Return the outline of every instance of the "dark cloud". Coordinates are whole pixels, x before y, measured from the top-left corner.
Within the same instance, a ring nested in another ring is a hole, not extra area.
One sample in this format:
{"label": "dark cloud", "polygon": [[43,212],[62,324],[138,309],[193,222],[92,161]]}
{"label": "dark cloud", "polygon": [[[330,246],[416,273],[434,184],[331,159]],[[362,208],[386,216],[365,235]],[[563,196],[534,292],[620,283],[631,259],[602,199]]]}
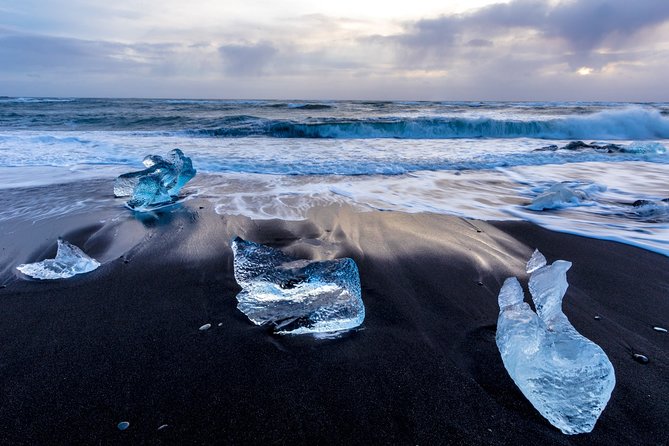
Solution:
{"label": "dark cloud", "polygon": [[669,17],[669,1],[665,0],[564,0],[558,3],[534,0],[514,0],[504,4],[496,4],[463,14],[447,15],[432,19],[424,19],[408,25],[406,33],[391,38],[396,41],[423,54],[442,54],[445,48],[476,41],[490,40],[496,36],[513,34],[516,28],[532,29],[548,39],[558,39],[566,43],[569,50],[578,53],[589,53],[602,44],[607,44],[611,47],[618,48],[637,33],[668,21]]}
{"label": "dark cloud", "polygon": [[0,58],[3,62],[0,71],[16,71],[66,68],[75,66],[86,67],[100,67],[103,63],[106,55],[111,55],[122,52],[122,46],[115,43],[87,41],[75,39],[43,36],[14,34],[0,35]]}
{"label": "dark cloud", "polygon": [[140,69],[169,61],[178,47],[174,44],[167,43],[149,44],[145,43],[125,44],[114,42],[88,40],[5,32],[0,32],[0,58],[3,62],[0,66],[0,72],[29,72],[42,70],[79,73],[88,72],[110,72]]}
{"label": "dark cloud", "polygon": [[555,36],[566,40],[574,51],[590,51],[608,39],[614,39],[611,43],[615,45],[620,42],[625,40],[634,34],[669,20],[669,2],[665,0],[583,0],[574,2],[563,2],[548,11],[544,26],[541,30],[548,36]]}
{"label": "dark cloud", "polygon": [[278,53],[278,49],[266,42],[262,42],[254,44],[231,44],[220,46],[219,51],[224,60],[224,71],[228,74],[236,76],[241,76],[248,75],[255,76],[265,74],[269,65]]}

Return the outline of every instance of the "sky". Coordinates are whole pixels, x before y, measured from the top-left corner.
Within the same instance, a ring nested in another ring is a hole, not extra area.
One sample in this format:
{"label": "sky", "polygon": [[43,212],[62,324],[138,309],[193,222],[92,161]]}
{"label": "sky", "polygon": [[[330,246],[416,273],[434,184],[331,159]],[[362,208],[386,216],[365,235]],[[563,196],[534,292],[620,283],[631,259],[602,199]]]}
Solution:
{"label": "sky", "polygon": [[0,95],[15,96],[317,99],[422,100],[534,100],[669,101],[669,0],[420,0],[410,1],[344,0],[315,2],[311,0],[115,0],[111,3],[91,0],[0,0]]}

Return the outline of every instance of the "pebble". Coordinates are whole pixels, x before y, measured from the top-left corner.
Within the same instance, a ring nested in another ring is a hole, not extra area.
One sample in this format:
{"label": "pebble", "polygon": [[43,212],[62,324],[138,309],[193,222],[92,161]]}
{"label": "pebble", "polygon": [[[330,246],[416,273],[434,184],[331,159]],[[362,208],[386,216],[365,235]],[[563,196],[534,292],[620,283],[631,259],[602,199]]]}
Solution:
{"label": "pebble", "polygon": [[595,315],[594,318],[596,320],[601,320],[601,316],[597,315]]}
{"label": "pebble", "polygon": [[668,330],[664,328],[658,326],[654,326],[653,329],[656,331],[666,333],[668,332]]}
{"label": "pebble", "polygon": [[122,431],[125,430],[129,427],[130,423],[126,421],[121,421],[123,422],[118,423],[117,428]]}
{"label": "pebble", "polygon": [[222,321],[221,323],[218,323],[218,325],[219,327],[223,325]]}
{"label": "pebble", "polygon": [[210,327],[211,329],[211,325],[212,324],[208,323],[204,325],[203,325],[198,329],[201,331],[205,331],[209,329]]}
{"label": "pebble", "polygon": [[479,281],[477,283],[478,286],[483,286],[484,285],[483,282]]}
{"label": "pebble", "polygon": [[636,353],[634,355],[633,353],[633,358],[638,362],[642,364],[646,364],[649,363],[649,358],[644,355]]}

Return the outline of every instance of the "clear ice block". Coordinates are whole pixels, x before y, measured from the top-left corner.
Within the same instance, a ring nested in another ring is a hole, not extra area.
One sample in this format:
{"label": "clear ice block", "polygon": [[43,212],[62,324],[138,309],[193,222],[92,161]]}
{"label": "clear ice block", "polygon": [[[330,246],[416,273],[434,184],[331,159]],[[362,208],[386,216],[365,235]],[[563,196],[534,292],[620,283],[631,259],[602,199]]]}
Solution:
{"label": "clear ice block", "polygon": [[186,157],[180,149],[173,149],[166,158],[156,155],[149,155],[144,158],[143,163],[147,168],[145,170],[123,174],[116,178],[114,185],[114,194],[118,197],[131,197],[127,204],[130,208],[138,210],[146,210],[173,202],[178,195],[181,188],[196,175],[196,171],[192,166],[191,158]]}
{"label": "clear ice block", "polygon": [[496,341],[506,370],[524,395],[549,422],[567,435],[591,432],[599,416],[606,406],[615,385],[615,375],[613,367],[607,356],[600,347],[578,333],[561,310],[562,300],[567,289],[566,271],[572,266],[570,262],[559,260],[552,264],[536,268],[530,277],[529,287],[537,312],[532,311],[529,305],[523,301],[523,290],[515,276],[505,281],[498,298],[500,309],[497,327]]}
{"label": "clear ice block", "polygon": [[349,258],[320,261],[298,260],[288,256],[279,250],[237,238],[232,241],[235,278],[243,290],[237,295],[238,308],[256,325],[272,324],[278,334],[311,334],[339,332],[357,327],[364,321],[365,309],[362,301],[359,274],[355,262]]}
{"label": "clear ice block", "polygon": [[80,249],[64,240],[58,239],[58,245],[56,257],[53,259],[47,259],[40,262],[20,265],[16,268],[24,274],[37,279],[59,279],[68,278],[78,274],[86,273],[94,270],[101,265],[99,262],[88,256]]}

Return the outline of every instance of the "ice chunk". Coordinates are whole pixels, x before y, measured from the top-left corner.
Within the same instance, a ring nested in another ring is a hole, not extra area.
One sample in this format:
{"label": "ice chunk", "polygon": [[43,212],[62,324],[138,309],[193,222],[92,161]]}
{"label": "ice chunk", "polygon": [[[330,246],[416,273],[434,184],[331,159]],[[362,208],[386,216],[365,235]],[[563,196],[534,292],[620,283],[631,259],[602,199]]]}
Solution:
{"label": "ice chunk", "polygon": [[338,332],[359,326],[364,321],[365,311],[362,299],[358,269],[354,261],[349,258],[320,261],[297,260],[276,249],[237,238],[232,242],[234,257],[234,275],[242,290],[237,296],[239,309],[256,325],[273,324],[278,334],[312,334]]}
{"label": "ice chunk", "polygon": [[127,204],[131,209],[144,210],[170,203],[176,199],[181,188],[196,175],[196,171],[192,166],[192,161],[179,149],[173,149],[166,158],[156,155],[149,155],[144,158],[143,163],[148,169],[120,175],[115,181],[114,188],[114,194],[118,197],[131,197]]}
{"label": "ice chunk", "polygon": [[536,248],[526,266],[526,271],[528,274],[533,272],[547,264],[547,260],[539,250]]}
{"label": "ice chunk", "polygon": [[593,193],[606,190],[605,186],[593,184],[584,186],[571,182],[564,182],[555,184],[533,199],[531,204],[527,205],[528,209],[539,211],[549,209],[557,209],[567,207],[581,206],[583,201],[590,200]]}
{"label": "ice chunk", "polygon": [[47,259],[40,262],[20,265],[16,268],[24,274],[37,279],[59,279],[68,278],[78,274],[86,273],[95,270],[101,263],[88,256],[80,249],[64,240],[58,239],[57,253],[55,259]]}
{"label": "ice chunk", "polygon": [[607,404],[615,384],[615,376],[613,367],[603,350],[598,346],[578,333],[561,310],[562,300],[568,286],[565,273],[571,266],[570,262],[559,260],[552,264],[540,267],[531,274],[529,286],[537,312],[533,312],[527,303],[523,302],[523,290],[515,277],[506,280],[499,294],[500,311],[497,328],[496,341],[504,364],[509,374],[524,395],[549,422],[566,434],[574,434],[590,432]]}

